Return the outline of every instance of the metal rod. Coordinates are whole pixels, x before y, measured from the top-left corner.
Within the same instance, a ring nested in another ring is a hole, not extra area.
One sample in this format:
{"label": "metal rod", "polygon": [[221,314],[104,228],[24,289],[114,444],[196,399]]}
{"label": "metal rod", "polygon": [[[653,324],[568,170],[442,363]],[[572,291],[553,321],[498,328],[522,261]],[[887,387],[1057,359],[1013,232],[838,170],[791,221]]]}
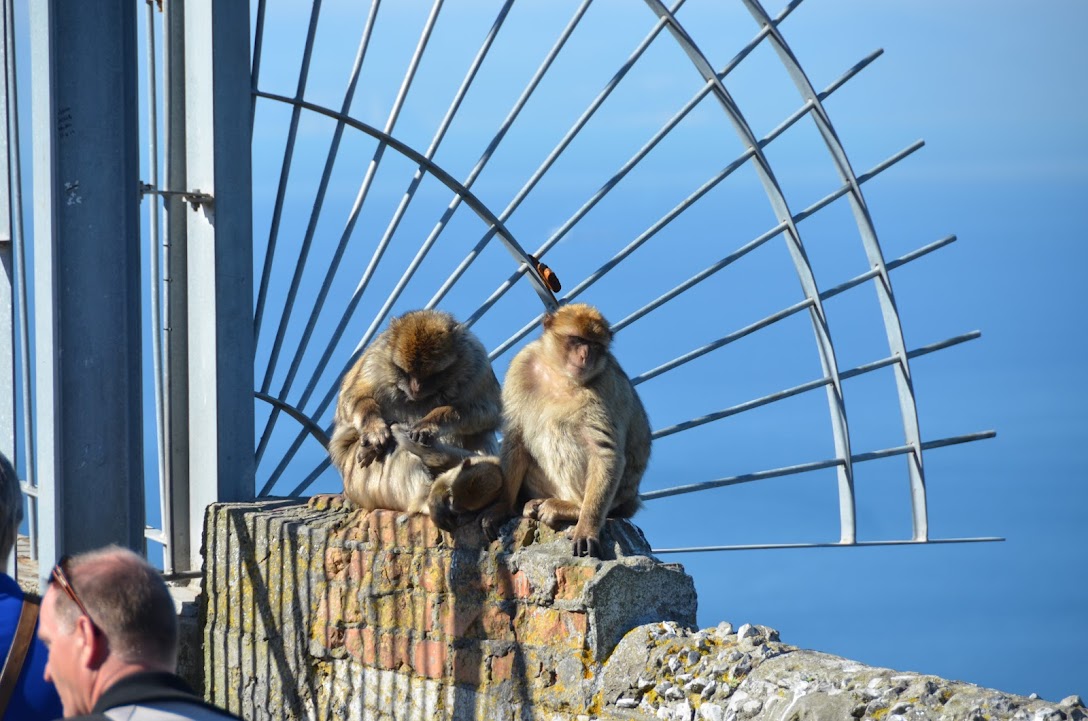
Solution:
{"label": "metal rod", "polygon": [[[149,228],[150,302],[152,353],[158,480],[160,524],[166,525],[169,512],[170,499],[165,489],[167,445],[165,420],[162,333],[162,285],[160,235],[159,198],[152,196],[149,202]],[[145,4],[146,58],[148,129],[148,150],[149,184],[155,188],[159,186],[158,149],[158,96],[156,79],[155,0],[147,0]],[[170,559],[169,548],[164,551],[164,559]]]}
{"label": "metal rod", "polygon": [[[258,343],[276,249],[283,208],[294,152],[301,112],[301,107],[294,105],[292,112],[273,210],[254,316],[254,345]],[[308,27],[297,84],[296,97],[302,99],[305,95],[317,26],[320,15],[321,0],[312,0]],[[274,348],[270,367],[274,365],[279,348],[278,343]],[[262,386],[262,390],[266,390],[267,386]]]}
{"label": "metal rod", "polygon": [[[429,159],[433,158],[491,47],[514,1],[506,0],[460,86],[430,145],[424,155]],[[394,288],[390,293],[356,347],[357,352],[368,345],[386,319],[411,279],[437,240],[439,234],[432,233],[427,238]],[[419,166],[416,171],[394,215],[383,234],[382,242],[395,233],[415,194],[425,174],[425,167]]]}
{"label": "metal rod", "polygon": [[[174,572],[190,569],[192,565],[191,546],[200,544],[200,538],[191,538],[189,522],[189,466],[187,257],[187,224],[184,198],[174,195],[165,195],[163,281],[164,293],[163,342],[165,363],[162,374],[165,391],[163,402],[164,432],[167,461],[162,493],[169,499],[168,511],[163,518],[163,533],[170,542],[164,553],[164,568]],[[186,188],[184,3],[174,0],[165,0],[163,7],[163,54],[164,168],[165,184],[172,188]]]}
{"label": "metal rod", "polygon": [[[311,247],[346,124],[338,118],[319,185],[288,292],[276,335],[275,345],[260,388],[261,392],[267,392],[271,386],[278,346],[282,344],[293,309]],[[365,23],[341,107],[341,112],[344,116],[349,112],[373,31],[378,3],[371,4],[371,10]],[[274,407],[266,423],[257,447],[256,462],[259,466],[280,410]],[[297,354],[293,360],[280,391],[281,398],[288,393],[301,361],[301,354]],[[301,345],[306,345],[316,322],[316,316],[311,316]]]}
{"label": "metal rod", "polygon": [[[745,327],[657,367],[632,378],[632,384],[636,386],[644,382],[742,338],[756,331],[780,321],[812,306],[812,301],[806,299],[775,313]],[[840,285],[821,292],[820,299],[826,300],[877,276],[880,271],[872,269]],[[906,255],[894,262],[896,268],[925,255],[945,245],[954,240],[954,236],[944,239]],[[842,377],[848,377],[844,371]],[[894,266],[890,263],[889,270]]]}
{"label": "metal rod", "polygon": [[[651,139],[631,158],[588,200],[533,253],[534,257],[541,258],[556,244],[594,207],[685,117],[715,88],[715,81],[708,81]],[[526,267],[520,267],[505,282],[496,289],[484,304],[473,313],[473,319],[477,319],[509,290],[526,271]],[[765,37],[770,30],[764,27],[717,75],[718,80],[726,77]],[[536,325],[535,321],[516,336],[509,339],[491,354],[492,360],[499,356],[526,335]],[[800,4],[801,0],[794,0],[774,22],[779,23]],[[785,123],[777,129],[777,134],[782,132],[805,113],[806,108],[802,108],[793,120]],[[655,36],[661,23],[667,21],[662,17],[654,30]],[[568,293],[563,301],[573,300],[574,294]],[[481,248],[479,244],[473,253],[478,253]],[[583,286],[578,292],[585,291]]]}
{"label": "metal rod", "polygon": [[[720,411],[655,431],[652,436],[655,440],[664,437],[769,404],[821,387],[829,385],[834,381],[829,375],[778,392],[766,395]],[[839,377],[845,380],[885,367],[900,363],[900,356],[894,355],[856,368],[840,372]],[[977,331],[908,352],[906,357],[915,357],[953,346],[980,337]]]}
{"label": "metal rod", "polygon": [[[464,184],[466,188],[470,188],[493,155],[516,119],[582,18],[591,0],[582,0],[572,17],[524,89],[472,170]],[[427,304],[424,308],[434,308],[448,292],[482,249],[479,244],[458,266]],[[433,230],[431,234],[440,234],[462,200],[459,196],[454,198]]]}
{"label": "metal rod", "polygon": [[680,548],[652,549],[652,554],[694,553],[707,552],[760,550],[808,549],[813,548],[846,548],[879,547],[906,545],[920,546],[925,545],[1003,542],[1007,539],[1000,537],[968,537],[966,538],[928,539],[923,541],[913,540],[869,541],[814,543],[754,544],[714,546],[684,547]]}
{"label": "metal rod", "polygon": [[[577,136],[665,27],[667,22],[660,18],[648,33],[557,144],[504,209],[499,216],[505,223]],[[522,272],[517,271],[470,316],[464,323],[470,327],[484,315],[521,276]],[[480,250],[490,242],[494,231],[488,231],[477,244],[476,249],[470,256],[470,263],[459,266],[456,274],[447,282],[452,286],[467,269],[472,260],[478,257]],[[673,8],[673,13],[684,4],[685,0],[677,0]]]}
{"label": "metal rod", "polygon": [[[844,465],[844,460],[835,458],[744,474],[720,479],[647,492],[640,494],[641,500],[646,501],[718,488],[819,470]],[[980,432],[924,442],[921,449],[927,450],[992,438],[997,435],[994,431]],[[863,462],[890,456],[911,453],[913,448],[906,446],[859,454],[852,457],[853,462]]]}
{"label": "metal rod", "polygon": [[7,122],[10,183],[13,259],[15,263],[19,312],[18,332],[21,357],[21,382],[24,441],[26,457],[24,463],[28,501],[28,533],[31,560],[38,560],[38,514],[34,412],[31,397],[31,359],[29,335],[29,306],[27,284],[25,242],[23,223],[23,207],[20,140],[13,1],[4,0],[5,24],[5,44],[9,53],[5,69],[8,92],[8,113]]}

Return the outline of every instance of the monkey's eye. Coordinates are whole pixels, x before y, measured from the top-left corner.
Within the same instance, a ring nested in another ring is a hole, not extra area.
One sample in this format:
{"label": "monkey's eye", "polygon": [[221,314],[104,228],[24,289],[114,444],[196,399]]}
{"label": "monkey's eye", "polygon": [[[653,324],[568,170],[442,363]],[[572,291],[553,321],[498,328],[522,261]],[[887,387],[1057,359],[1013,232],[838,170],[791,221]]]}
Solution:
{"label": "monkey's eye", "polygon": [[573,335],[571,336],[567,336],[567,342],[569,346],[573,348],[588,347],[592,350],[598,350],[601,348],[601,344],[583,337]]}

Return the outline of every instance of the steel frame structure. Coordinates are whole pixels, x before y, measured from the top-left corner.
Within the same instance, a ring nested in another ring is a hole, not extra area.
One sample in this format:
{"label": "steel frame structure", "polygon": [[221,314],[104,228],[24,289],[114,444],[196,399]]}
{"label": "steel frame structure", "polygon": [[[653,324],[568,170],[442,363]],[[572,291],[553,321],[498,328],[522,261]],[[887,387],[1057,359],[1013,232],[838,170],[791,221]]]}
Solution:
{"label": "steel frame structure", "polygon": [[[467,174],[448,169],[437,159],[515,4],[497,1],[495,15],[426,148],[420,149],[399,136],[400,123],[445,2],[434,0],[383,125],[367,123],[353,110],[365,62],[375,43],[382,1],[371,0],[339,107],[307,97],[323,2],[312,0],[294,95],[272,91],[261,81],[269,0],[257,0],[250,55],[250,14],[241,4],[163,2],[160,24],[155,1],[146,2],[147,174],[138,182],[131,167],[134,150],[124,138],[102,148],[102,155],[124,160],[107,186],[118,197],[84,204],[103,228],[123,209],[126,242],[134,237],[137,198],[148,201],[151,338],[162,523],[145,535],[165,546],[164,570],[183,574],[197,567],[203,508],[211,502],[272,494],[305,442],[327,443],[329,413],[339,377],[377,334],[463,204],[485,230],[425,305],[439,306],[496,238],[509,254],[512,271],[464,321],[473,327],[526,276],[545,311],[580,297],[742,167],[754,172],[774,216],[775,224],[612,325],[622,331],[776,238],[783,239],[803,299],[632,377],[637,386],[794,316],[808,316],[822,373],[812,380],[653,431],[655,440],[823,388],[835,455],[830,458],[643,492],[644,501],[831,468],[838,478],[839,542],[656,549],[660,553],[761,548],[850,546],[1001,540],[993,538],[933,539],[929,535],[924,451],[994,436],[991,431],[923,441],[909,361],[980,337],[976,331],[912,349],[906,344],[890,272],[948,245],[956,238],[950,235],[891,261],[886,260],[861,187],[923,146],[920,140],[864,173],[855,173],[823,103],[882,54],[876,50],[818,92],[780,30],[803,0],[792,0],[773,17],[758,0],[740,0],[758,30],[720,70],[677,16],[686,1],[643,0],[655,21],[638,44],[501,210],[473,190],[594,2],[581,0]],[[106,119],[135,137],[135,13],[115,2],[115,23],[102,32],[124,56],[124,103],[111,103],[78,91],[78,72],[97,72],[67,49],[74,24],[58,18],[51,0],[32,10],[36,194],[52,199],[35,213],[37,358],[59,358],[52,343],[67,343],[80,334],[55,326],[65,302],[80,304],[87,296],[58,291],[66,248],[64,210],[73,198],[67,165],[89,143],[68,138],[80,129],[73,112],[106,112]],[[531,253],[511,228],[511,219],[654,44],[668,39],[683,53],[700,82],[697,92]],[[596,269],[556,297],[537,265],[700,105],[715,102],[743,151]],[[67,480],[65,448],[85,444],[80,430],[60,426],[58,376],[78,373],[60,365],[52,374],[38,372],[35,402],[24,401],[24,428],[35,427],[29,412],[37,408],[37,438],[27,433],[27,495],[42,497],[42,554],[94,542],[76,531],[79,485]],[[297,144],[305,119],[319,117],[336,124],[278,316],[272,316],[270,300]],[[899,541],[859,541],[855,515],[854,470],[857,463],[904,455],[913,516],[910,538]],[[331,331],[319,320],[389,153],[416,168]],[[451,199],[349,354],[338,349],[414,201],[430,179],[445,189]],[[841,184],[835,191],[799,210],[788,199],[765,150],[802,119],[815,125]],[[759,136],[726,86],[730,76],[761,45],[773,50],[798,94],[799,106],[768,133]],[[842,197],[847,202],[870,269],[830,288],[820,287],[799,225]],[[904,443],[868,452],[855,449],[849,428],[844,382],[888,367],[894,375]],[[866,284],[876,289],[888,356],[843,370],[823,303]],[[290,112],[262,263],[254,269],[252,145],[258,106],[278,106]],[[375,145],[334,249],[323,270],[310,259],[346,133],[368,137]],[[25,295],[13,306],[28,312],[22,273],[18,142],[7,143],[9,189],[0,208],[0,250],[9,281]],[[5,0],[4,26],[7,137],[18,138],[11,0]],[[116,422],[131,431],[141,403],[123,388],[140,385],[120,358],[109,394],[122,398]],[[116,258],[96,257],[95,268],[118,263],[126,272],[114,280],[139,307],[139,291],[128,286],[138,254],[129,243]],[[125,514],[144,519],[132,502],[142,491],[138,458],[107,472],[135,480],[123,489]],[[15,402],[0,401],[0,451],[14,453]],[[542,313],[529,319],[490,352],[493,360],[509,352],[540,324]],[[327,469],[327,460],[290,484],[288,495],[302,495]],[[308,270],[321,278],[308,315],[299,303]],[[26,317],[20,327],[24,389],[30,388]],[[299,427],[289,444],[271,440],[284,418]],[[118,313],[83,302],[91,327]],[[101,447],[142,447],[131,437],[93,441]],[[0,312],[0,338],[13,339],[12,319]],[[265,366],[254,368],[262,335],[269,348]],[[269,413],[256,434],[254,399]],[[118,518],[131,546],[143,542]],[[15,357],[15,343],[0,349],[1,361]],[[309,350],[320,353],[316,364],[303,368]],[[86,160],[97,173],[107,157]],[[121,355],[139,358],[138,342]],[[158,118],[161,69],[163,121]]]}

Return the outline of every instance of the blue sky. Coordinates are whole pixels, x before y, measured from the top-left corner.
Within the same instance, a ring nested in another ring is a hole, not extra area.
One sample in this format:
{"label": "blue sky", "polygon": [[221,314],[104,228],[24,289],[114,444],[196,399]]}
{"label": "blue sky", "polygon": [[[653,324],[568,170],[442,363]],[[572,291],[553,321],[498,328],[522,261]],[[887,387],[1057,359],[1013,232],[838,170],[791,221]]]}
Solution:
{"label": "blue sky", "polygon": [[[1004,543],[676,554],[697,582],[700,625],[752,622],[779,628],[785,642],[902,670],[918,671],[1055,700],[1088,692],[1088,547],[1081,522],[1087,479],[1084,359],[1085,233],[1077,215],[1088,190],[1088,51],[1083,42],[1088,6],[1078,0],[997,1],[809,0],[780,29],[818,90],[879,47],[886,53],[825,102],[855,171],[862,174],[922,137],[927,145],[863,187],[885,256],[889,261],[954,232],[959,241],[892,274],[908,349],[981,329],[983,338],[911,362],[924,440],[996,429],[996,439],[929,452],[925,457],[931,538],[1002,536]],[[529,252],[557,230],[701,85],[674,44],[656,42],[507,223]],[[601,0],[590,10],[472,188],[499,215],[655,20],[641,3]],[[719,107],[705,101],[546,256],[569,289],[660,218],[743,150]],[[651,502],[637,520],[655,547],[836,541],[839,527],[833,470]],[[599,305],[614,322],[776,224],[765,194],[747,163],[579,299]],[[618,334],[615,353],[634,376],[800,300],[797,278],[781,237]],[[649,490],[828,458],[833,454],[826,399],[820,390],[658,441],[643,488]],[[811,324],[801,313],[639,387],[657,429],[819,377]],[[574,9],[569,2],[517,2],[483,68],[434,159],[462,183]],[[443,13],[392,135],[424,152],[499,4],[451,2]],[[383,128],[430,3],[384,4],[350,115]],[[311,213],[334,122],[303,113],[281,220],[269,307],[280,305]],[[411,178],[415,165],[385,153],[315,335],[327,339]],[[329,384],[452,196],[428,178],[415,196],[326,373]],[[343,231],[376,145],[362,133],[345,133],[300,293],[300,308],[309,311],[327,258]],[[767,147],[767,157],[795,213],[837,188],[838,179],[811,123],[800,122]],[[908,539],[910,515],[904,460],[896,457],[856,467],[859,539]],[[328,2],[323,12],[306,100],[338,110],[364,18],[358,5]],[[769,132],[800,104],[778,61],[764,44],[724,81],[757,137]],[[801,224],[801,233],[821,289],[868,270],[846,205],[837,202]],[[890,370],[850,380],[845,392],[854,453],[901,445],[902,432]],[[841,368],[851,368],[888,355],[874,292],[865,286],[826,303]],[[259,101],[255,124],[255,246],[267,239],[291,112],[275,102]],[[758,30],[739,2],[690,0],[677,15],[717,68],[723,66]],[[308,13],[302,4],[270,4],[260,89],[293,96]],[[392,312],[422,305],[486,228],[461,207]],[[507,253],[492,243],[440,305],[465,318],[514,268]],[[539,303],[521,283],[473,327],[491,349],[539,313]],[[311,441],[273,492],[284,492],[322,459]],[[272,333],[267,325],[258,348],[257,384],[261,383]],[[280,423],[269,447],[283,450],[297,430]],[[298,348],[302,322],[290,324],[284,347]],[[339,480],[328,471],[311,490],[336,490]],[[325,340],[301,362],[308,373]],[[282,364],[274,374],[274,391],[286,375]],[[511,355],[494,361],[501,378]]]}

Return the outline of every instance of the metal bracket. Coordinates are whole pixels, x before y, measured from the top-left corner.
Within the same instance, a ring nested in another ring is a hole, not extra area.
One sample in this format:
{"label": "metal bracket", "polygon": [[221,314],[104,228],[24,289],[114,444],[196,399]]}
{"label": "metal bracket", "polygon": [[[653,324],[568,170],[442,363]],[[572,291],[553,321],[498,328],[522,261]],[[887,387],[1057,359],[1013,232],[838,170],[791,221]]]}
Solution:
{"label": "metal bracket", "polygon": [[185,201],[189,203],[195,212],[201,205],[206,205],[211,206],[214,202],[214,196],[196,189],[189,191],[165,190],[156,188],[152,184],[144,183],[140,183],[140,190],[141,197],[148,194],[157,195],[164,197],[179,196]]}

